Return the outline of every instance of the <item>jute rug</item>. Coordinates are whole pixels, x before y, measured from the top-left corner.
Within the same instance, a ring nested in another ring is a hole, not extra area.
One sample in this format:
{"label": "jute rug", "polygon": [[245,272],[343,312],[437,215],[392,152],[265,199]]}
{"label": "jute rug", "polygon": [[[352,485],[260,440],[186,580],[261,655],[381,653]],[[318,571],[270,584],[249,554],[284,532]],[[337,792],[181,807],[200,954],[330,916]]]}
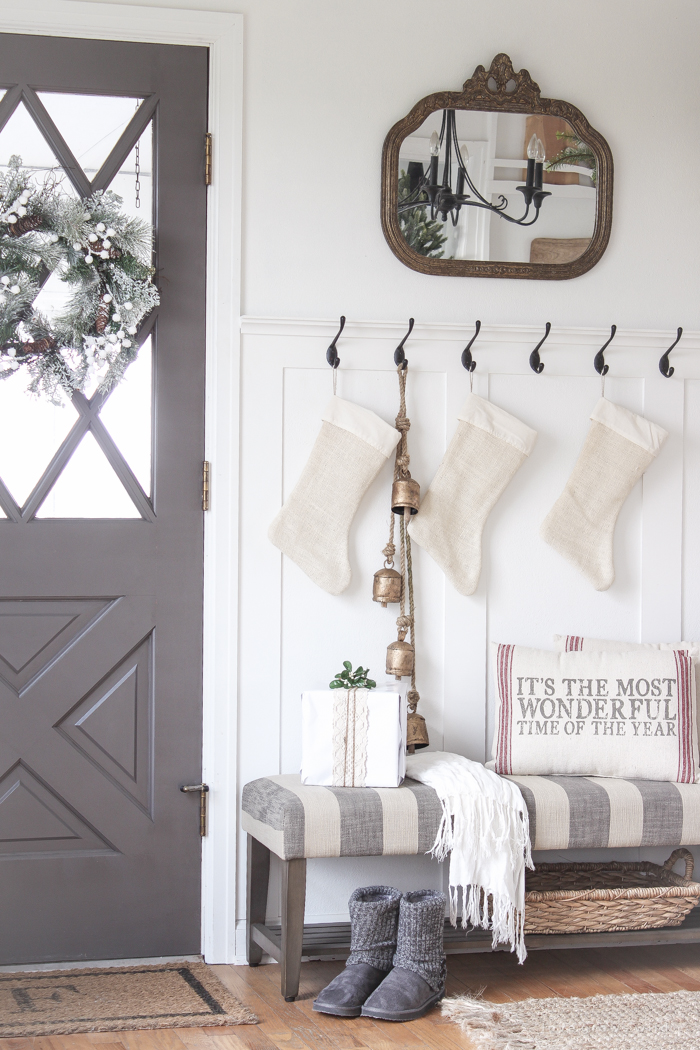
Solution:
{"label": "jute rug", "polygon": [[700,992],[680,991],[679,992],[620,995],[601,995],[588,998],[564,998],[532,999],[504,1004],[495,1004],[465,996],[443,1000],[442,1012],[457,1024],[479,1050],[676,1050],[680,1047],[700,1046]]}
{"label": "jute rug", "polygon": [[77,1033],[182,1027],[194,1027],[251,1024],[258,1022],[256,1016],[232,995],[204,963],[177,962],[170,964],[102,969],[87,969],[12,973],[0,973],[0,1038],[19,1038]]}

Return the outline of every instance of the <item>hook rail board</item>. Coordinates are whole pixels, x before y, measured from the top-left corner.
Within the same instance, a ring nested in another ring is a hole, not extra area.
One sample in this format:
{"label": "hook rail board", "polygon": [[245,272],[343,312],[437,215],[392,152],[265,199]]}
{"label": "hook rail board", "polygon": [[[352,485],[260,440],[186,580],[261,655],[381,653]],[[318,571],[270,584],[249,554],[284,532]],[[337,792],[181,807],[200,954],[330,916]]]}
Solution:
{"label": "hook rail board", "polygon": [[[593,360],[593,367],[600,377],[607,376],[610,369],[604,354],[615,337],[617,330],[617,324],[610,324],[610,338],[603,343]],[[532,371],[537,375],[541,375],[545,370],[545,364],[539,355],[552,330],[551,320],[546,322],[545,334],[539,341],[530,355],[529,361]],[[659,360],[659,372],[667,379],[671,379],[675,371],[669,362],[669,356],[683,334],[683,329],[679,328],[676,337],[667,350],[663,352]],[[474,326],[474,333],[462,352],[462,363],[468,372],[473,372],[477,364],[471,356],[471,349],[482,328],[482,323],[479,319]],[[340,362],[336,345],[345,327],[345,317],[341,315],[339,328],[331,344],[325,352],[325,360],[336,370]],[[408,320],[408,330],[394,352],[394,363],[405,368],[409,365],[403,347],[417,321],[411,316]]]}

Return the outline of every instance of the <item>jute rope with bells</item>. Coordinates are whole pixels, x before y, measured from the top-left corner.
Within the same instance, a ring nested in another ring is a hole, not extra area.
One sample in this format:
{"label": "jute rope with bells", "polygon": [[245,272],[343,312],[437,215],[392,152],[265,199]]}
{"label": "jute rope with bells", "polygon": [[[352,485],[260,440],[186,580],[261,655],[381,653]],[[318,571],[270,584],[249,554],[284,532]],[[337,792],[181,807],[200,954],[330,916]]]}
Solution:
{"label": "jute rope with bells", "polygon": [[[420,695],[416,688],[415,652],[416,642],[411,543],[406,526],[406,511],[416,513],[419,503],[419,484],[411,478],[407,436],[411,423],[407,416],[405,395],[407,366],[403,363],[397,370],[399,383],[400,405],[395,425],[401,436],[396,449],[389,539],[383,551],[386,566],[375,575],[374,599],[386,606],[387,602],[400,602],[400,614],[397,619],[398,640],[387,647],[386,673],[399,678],[410,673],[412,686],[408,692],[407,753],[414,753],[416,747],[426,747],[429,742],[425,720],[416,710]],[[400,573],[393,569],[396,548],[394,540],[395,530],[394,514],[399,515]],[[405,605],[407,589],[409,610],[407,616]],[[410,643],[404,640],[410,631]]]}

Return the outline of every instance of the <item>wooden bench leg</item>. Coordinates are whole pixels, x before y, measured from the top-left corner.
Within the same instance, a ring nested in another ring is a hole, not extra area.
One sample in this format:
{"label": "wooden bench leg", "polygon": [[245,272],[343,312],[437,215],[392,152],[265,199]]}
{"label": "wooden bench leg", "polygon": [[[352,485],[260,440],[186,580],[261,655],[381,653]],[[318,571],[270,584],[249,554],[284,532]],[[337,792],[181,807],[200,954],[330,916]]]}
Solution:
{"label": "wooden bench leg", "polygon": [[286,1001],[294,1001],[299,989],[305,907],[306,875],[306,859],[293,859],[282,863],[281,968],[281,992]]}
{"label": "wooden bench leg", "polygon": [[270,862],[270,850],[248,833],[247,840],[247,888],[246,911],[246,951],[247,961],[250,966],[257,966],[261,962],[263,950],[253,939],[252,934],[253,924],[265,924],[268,890]]}

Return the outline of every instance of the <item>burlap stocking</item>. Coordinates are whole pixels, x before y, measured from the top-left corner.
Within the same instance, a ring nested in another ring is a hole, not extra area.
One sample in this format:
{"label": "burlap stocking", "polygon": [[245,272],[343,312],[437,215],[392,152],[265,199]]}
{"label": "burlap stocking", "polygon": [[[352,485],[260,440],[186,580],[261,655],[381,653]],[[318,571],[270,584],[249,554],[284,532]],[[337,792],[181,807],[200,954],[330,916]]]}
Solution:
{"label": "burlap stocking", "polygon": [[459,418],[458,427],[416,516],[411,519],[408,529],[411,538],[430,554],[460,593],[470,595],[477,589],[481,569],[481,541],[484,525],[491,510],[514,475],[531,451],[537,435],[535,431],[508,413],[474,394],[470,394]]}
{"label": "burlap stocking", "polygon": [[614,581],[613,546],[614,529],[621,507],[635,484],[656,456],[668,435],[661,427],[601,397],[590,418],[592,422],[578,459],[562,493],[543,522],[540,532],[542,538],[583,573],[597,590],[607,590]]}
{"label": "burlap stocking", "polygon": [[334,396],[322,416],[322,427],[300,479],[267,532],[271,542],[290,558],[321,588],[334,595],[340,594],[350,584],[351,572],[348,556],[349,529],[362,497],[398,443],[400,433],[369,410]]}

